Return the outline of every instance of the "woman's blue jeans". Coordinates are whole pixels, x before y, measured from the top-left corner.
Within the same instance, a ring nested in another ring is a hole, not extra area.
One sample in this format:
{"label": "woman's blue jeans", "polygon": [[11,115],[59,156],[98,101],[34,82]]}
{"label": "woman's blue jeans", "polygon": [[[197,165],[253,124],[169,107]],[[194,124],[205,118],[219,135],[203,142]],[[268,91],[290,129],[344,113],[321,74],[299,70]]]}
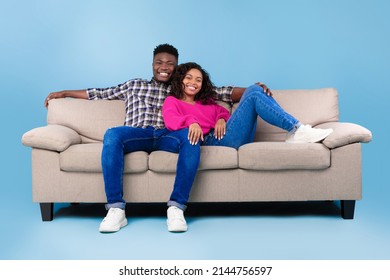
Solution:
{"label": "woman's blue jeans", "polygon": [[226,135],[220,140],[216,139],[212,130],[206,137],[202,145],[211,146],[228,146],[236,149],[245,144],[252,142],[254,137],[257,121],[257,117],[260,116],[265,122],[283,129],[291,133],[295,131],[300,124],[298,120],[286,112],[280,106],[273,97],[266,95],[262,87],[256,84],[247,88],[243,95],[237,108],[233,113],[226,125]]}
{"label": "woman's blue jeans", "polygon": [[171,196],[168,202],[168,206],[176,206],[181,209],[185,210],[193,182],[198,168],[200,156],[200,143],[197,145],[190,145],[188,138],[188,129],[184,129],[176,131],[170,131],[166,129],[156,129],[152,127],[145,128],[138,128],[126,126],[121,126],[108,129],[104,136],[102,156],[102,166],[107,200],[106,209],[113,207],[124,209],[126,203],[123,198],[123,187],[124,155],[136,151],[144,151],[150,153],[157,150],[179,153],[176,172],[176,176]]}

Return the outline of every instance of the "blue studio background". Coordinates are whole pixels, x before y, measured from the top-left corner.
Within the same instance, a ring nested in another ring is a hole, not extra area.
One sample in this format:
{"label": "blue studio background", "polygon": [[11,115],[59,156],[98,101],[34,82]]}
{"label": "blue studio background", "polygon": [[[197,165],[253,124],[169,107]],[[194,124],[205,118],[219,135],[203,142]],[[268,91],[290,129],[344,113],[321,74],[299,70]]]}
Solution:
{"label": "blue studio background", "polygon": [[[0,259],[390,259],[390,243],[388,170],[389,148],[389,117],[388,113],[390,60],[390,2],[383,0],[273,0],[244,0],[236,1],[210,0],[56,1],[46,0],[26,1],[1,1],[0,18],[0,78],[1,159],[0,212],[1,218]],[[128,226],[115,234],[99,234],[98,226],[105,213],[102,206],[96,207],[98,214],[88,214],[81,205],[79,211],[68,210],[68,205],[57,206],[56,210],[64,212],[49,223],[42,223],[38,205],[31,201],[31,150],[20,143],[23,133],[35,127],[45,125],[46,113],[43,102],[48,93],[58,90],[113,86],[135,77],[151,78],[152,49],[160,43],[171,43],[179,49],[179,62],[196,61],[207,69],[216,85],[230,85],[245,86],[258,81],[265,82],[271,89],[288,89],[334,87],[339,90],[340,120],[360,124],[373,131],[373,142],[363,145],[363,200],[356,203],[355,220],[344,220],[336,215],[306,215],[304,210],[298,214],[274,215],[272,211],[256,215],[202,215],[188,218],[190,228],[186,234],[170,234],[166,229],[164,213],[131,217]]]}

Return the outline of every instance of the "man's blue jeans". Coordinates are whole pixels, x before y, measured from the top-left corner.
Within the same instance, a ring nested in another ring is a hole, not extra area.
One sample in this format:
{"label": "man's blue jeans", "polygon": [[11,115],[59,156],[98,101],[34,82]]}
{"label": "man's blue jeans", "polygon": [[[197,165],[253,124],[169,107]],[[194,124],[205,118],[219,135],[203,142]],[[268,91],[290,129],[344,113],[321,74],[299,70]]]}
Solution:
{"label": "man's blue jeans", "polygon": [[266,122],[292,133],[299,127],[300,123],[298,120],[286,112],[280,106],[274,99],[274,98],[265,94],[263,88],[256,84],[247,88],[242,97],[238,106],[226,124],[226,135],[220,140],[216,139],[212,130],[206,137],[202,145],[209,146],[229,146],[237,149],[243,145],[252,142],[254,137],[257,121],[257,117],[259,116]]}
{"label": "man's blue jeans", "polygon": [[168,206],[176,206],[185,211],[191,188],[198,168],[200,156],[200,143],[197,145],[191,145],[188,139],[188,129],[184,129],[176,131],[169,131],[166,129],[156,129],[152,127],[145,128],[137,128],[125,126],[121,126],[108,129],[104,136],[102,156],[102,166],[107,200],[106,209],[113,207],[124,209],[126,203],[123,199],[123,186],[124,154],[137,151],[144,151],[150,153],[157,150],[179,153],[177,165],[176,176],[171,196],[168,202]]}

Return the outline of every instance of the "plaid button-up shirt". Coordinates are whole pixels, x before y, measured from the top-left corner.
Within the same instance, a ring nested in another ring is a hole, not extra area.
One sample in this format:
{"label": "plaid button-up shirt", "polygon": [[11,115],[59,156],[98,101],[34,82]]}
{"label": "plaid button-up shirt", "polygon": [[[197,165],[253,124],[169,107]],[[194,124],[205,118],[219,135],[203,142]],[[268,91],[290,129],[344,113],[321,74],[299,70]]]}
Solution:
{"label": "plaid button-up shirt", "polygon": [[[124,125],[128,126],[144,128],[151,126],[155,128],[165,128],[165,126],[162,115],[162,109],[163,103],[170,90],[170,85],[158,82],[155,80],[133,79],[117,86],[106,88],[93,88],[87,89],[88,98],[91,100],[103,99],[108,100],[115,100],[117,99],[125,101],[126,116]],[[231,95],[233,88],[232,86],[214,88],[218,95],[215,99],[231,103],[232,102]]]}

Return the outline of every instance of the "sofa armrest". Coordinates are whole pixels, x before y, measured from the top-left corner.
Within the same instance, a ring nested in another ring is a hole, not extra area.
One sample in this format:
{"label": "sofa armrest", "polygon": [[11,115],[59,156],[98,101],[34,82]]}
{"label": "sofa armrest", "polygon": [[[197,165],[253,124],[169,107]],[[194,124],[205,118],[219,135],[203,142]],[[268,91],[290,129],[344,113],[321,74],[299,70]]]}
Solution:
{"label": "sofa armrest", "polygon": [[324,139],[322,143],[326,146],[331,149],[350,144],[359,142],[366,143],[370,142],[372,139],[372,134],[369,130],[362,126],[353,123],[339,122],[327,122],[329,123],[324,123],[316,126],[316,128],[332,128],[333,132],[329,136]]}
{"label": "sofa armrest", "polygon": [[35,128],[25,133],[22,137],[22,141],[23,145],[35,148],[50,150],[61,152],[68,148],[70,145],[77,144],[81,144],[81,138],[79,134],[75,131],[67,127],[60,125],[47,125],[47,126]]}

